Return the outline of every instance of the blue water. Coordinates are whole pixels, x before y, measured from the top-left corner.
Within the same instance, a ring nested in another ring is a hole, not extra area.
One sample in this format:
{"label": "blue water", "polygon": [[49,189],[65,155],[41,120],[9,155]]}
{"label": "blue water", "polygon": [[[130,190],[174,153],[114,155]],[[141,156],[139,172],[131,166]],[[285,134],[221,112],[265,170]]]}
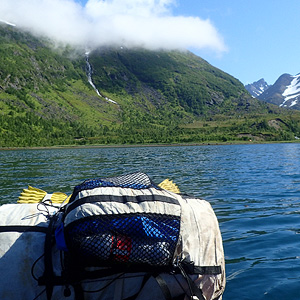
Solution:
{"label": "blue water", "polygon": [[267,144],[262,145],[191,146],[177,147],[101,148],[0,151],[0,203],[15,202],[20,192],[29,184],[45,190],[50,193],[57,191],[71,193],[74,186],[89,178],[117,175],[139,170],[147,173],[158,183],[168,177],[178,184],[181,191],[206,199],[212,204],[219,221],[223,239],[226,259],[227,284],[223,300],[240,299],[244,300],[275,299],[299,299],[300,267],[300,144]]}

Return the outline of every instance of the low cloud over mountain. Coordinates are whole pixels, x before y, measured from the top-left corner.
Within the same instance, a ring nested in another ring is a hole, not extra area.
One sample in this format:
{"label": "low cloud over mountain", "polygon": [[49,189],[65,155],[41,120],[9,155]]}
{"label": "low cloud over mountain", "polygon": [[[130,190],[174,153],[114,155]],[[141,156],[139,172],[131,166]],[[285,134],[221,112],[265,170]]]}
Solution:
{"label": "low cloud over mountain", "polygon": [[0,0],[0,19],[15,24],[20,27],[29,30],[36,35],[46,36],[60,43],[67,43],[72,45],[93,47],[108,46],[145,47],[151,50],[164,49],[184,49],[191,48],[198,49],[207,48],[219,54],[226,51],[226,45],[216,29],[209,20],[203,20],[198,17],[177,16],[171,13],[176,3],[175,0],[90,0],[84,5],[74,0]]}

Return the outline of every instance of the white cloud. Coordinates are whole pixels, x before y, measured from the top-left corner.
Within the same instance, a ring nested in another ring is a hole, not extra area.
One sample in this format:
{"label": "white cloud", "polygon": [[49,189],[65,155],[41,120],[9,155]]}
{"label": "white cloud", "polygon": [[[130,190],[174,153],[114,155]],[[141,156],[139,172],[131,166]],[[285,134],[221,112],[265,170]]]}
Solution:
{"label": "white cloud", "polygon": [[190,47],[197,49],[208,48],[218,53],[226,50],[223,40],[209,20],[203,20],[197,17],[172,16],[172,8],[176,4],[176,0],[88,0],[84,7],[74,0],[0,0],[0,19],[10,22],[27,29],[38,35],[45,35],[59,42],[68,43],[75,45],[94,47],[106,45],[133,46],[141,46],[151,49],[186,49]]}

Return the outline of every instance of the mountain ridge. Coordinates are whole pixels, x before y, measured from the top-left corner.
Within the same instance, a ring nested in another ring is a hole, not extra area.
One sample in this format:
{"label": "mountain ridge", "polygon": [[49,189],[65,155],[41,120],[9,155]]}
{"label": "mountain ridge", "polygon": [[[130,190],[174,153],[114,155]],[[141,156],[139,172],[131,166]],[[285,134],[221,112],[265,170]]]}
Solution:
{"label": "mountain ridge", "polygon": [[[90,52],[87,58],[85,49],[75,49],[71,47],[59,47],[53,48],[50,40],[37,38],[28,33],[11,26],[0,25],[0,146],[39,146],[63,144],[109,144],[203,142],[208,141],[244,140],[258,133],[261,139],[280,139],[293,138],[299,127],[291,127],[289,119],[282,121],[280,130],[276,130],[268,125],[269,120],[282,113],[287,116],[285,111],[252,98],[245,89],[242,83],[230,75],[212,66],[206,61],[190,52],[166,51],[151,51],[139,48],[127,49],[123,47],[103,48]],[[241,132],[247,134],[240,137]]]}
{"label": "mountain ridge", "polygon": [[289,74],[285,73],[280,76],[273,85],[263,84],[265,83],[263,79],[260,80],[251,84],[245,85],[245,87],[250,93],[254,97],[263,101],[282,107],[290,108],[300,110],[300,74],[294,75]]}

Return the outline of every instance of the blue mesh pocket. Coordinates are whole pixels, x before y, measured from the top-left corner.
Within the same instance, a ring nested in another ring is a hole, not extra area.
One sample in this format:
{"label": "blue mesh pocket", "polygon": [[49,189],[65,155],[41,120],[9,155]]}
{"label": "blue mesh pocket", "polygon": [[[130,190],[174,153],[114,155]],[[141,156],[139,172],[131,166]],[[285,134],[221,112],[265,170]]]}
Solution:
{"label": "blue mesh pocket", "polygon": [[66,240],[69,251],[83,260],[89,265],[99,265],[115,263],[120,263],[145,264],[153,266],[168,266],[173,260],[174,254],[178,243],[180,226],[180,221],[179,217],[165,215],[151,214],[123,214],[119,215],[113,215],[95,216],[76,221],[65,227]]}

